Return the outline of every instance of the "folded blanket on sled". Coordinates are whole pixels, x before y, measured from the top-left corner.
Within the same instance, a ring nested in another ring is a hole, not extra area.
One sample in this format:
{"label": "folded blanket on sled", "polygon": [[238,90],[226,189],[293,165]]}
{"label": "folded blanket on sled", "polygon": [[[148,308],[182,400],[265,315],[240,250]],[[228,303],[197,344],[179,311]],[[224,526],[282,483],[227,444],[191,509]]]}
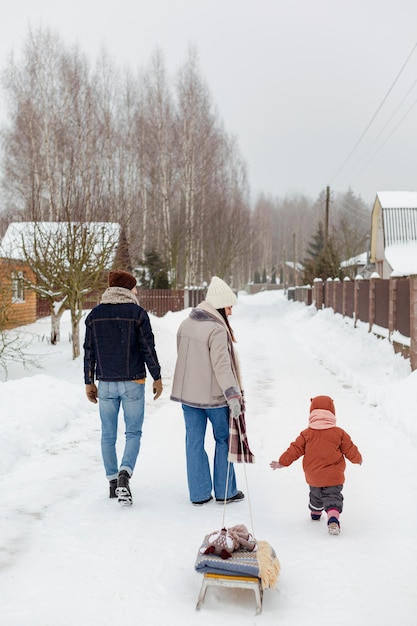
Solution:
{"label": "folded blanket on sled", "polygon": [[258,547],[257,551],[249,551],[245,548],[241,548],[233,552],[230,558],[224,559],[220,556],[212,554],[205,554],[204,550],[209,544],[209,539],[210,535],[206,535],[199,549],[195,565],[195,569],[199,574],[212,573],[222,575],[256,577],[261,579],[262,589],[273,588],[277,581],[280,571],[280,564],[275,551],[269,543],[265,541],[257,541]]}

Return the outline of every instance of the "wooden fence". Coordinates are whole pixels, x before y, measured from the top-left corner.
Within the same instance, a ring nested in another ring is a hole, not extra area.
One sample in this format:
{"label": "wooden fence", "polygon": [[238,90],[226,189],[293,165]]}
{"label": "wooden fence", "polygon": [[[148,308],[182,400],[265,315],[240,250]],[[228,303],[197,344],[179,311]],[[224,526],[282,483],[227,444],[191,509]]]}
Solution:
{"label": "wooden fence", "polygon": [[288,298],[319,308],[332,308],[334,312],[360,321],[369,324],[369,331],[378,333],[378,328],[386,329],[390,340],[393,333],[397,331],[401,337],[392,341],[395,349],[410,357],[411,365],[413,370],[417,369],[417,276],[385,279],[375,278],[338,281],[340,280],[315,281],[312,286],[304,286],[289,288],[287,292]]}
{"label": "wooden fence", "polygon": [[161,317],[169,311],[176,312],[184,309],[184,297],[185,293],[184,290],[138,290],[138,299],[141,306],[149,313],[159,317]]}
{"label": "wooden fence", "polygon": [[[141,306],[151,314],[160,317],[164,316],[168,311],[177,312],[189,307],[196,307],[205,297],[207,291],[203,288],[189,288],[191,289],[173,290],[164,289],[158,290],[138,290],[138,299]],[[90,309],[99,304],[102,292],[92,292],[85,297],[83,304],[83,309]],[[47,301],[38,298],[37,303],[37,318],[50,315],[49,305]]]}

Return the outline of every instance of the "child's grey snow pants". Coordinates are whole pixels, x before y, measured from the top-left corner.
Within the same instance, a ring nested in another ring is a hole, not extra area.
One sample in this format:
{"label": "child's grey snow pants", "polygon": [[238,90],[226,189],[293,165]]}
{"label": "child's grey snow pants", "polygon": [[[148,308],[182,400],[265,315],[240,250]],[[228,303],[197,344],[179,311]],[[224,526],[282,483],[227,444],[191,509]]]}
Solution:
{"label": "child's grey snow pants", "polygon": [[336,509],[341,513],[343,509],[343,497],[342,493],[343,485],[335,485],[337,486],[318,487],[309,486],[310,490],[309,499],[309,509],[314,512],[326,510],[326,512],[330,509]]}

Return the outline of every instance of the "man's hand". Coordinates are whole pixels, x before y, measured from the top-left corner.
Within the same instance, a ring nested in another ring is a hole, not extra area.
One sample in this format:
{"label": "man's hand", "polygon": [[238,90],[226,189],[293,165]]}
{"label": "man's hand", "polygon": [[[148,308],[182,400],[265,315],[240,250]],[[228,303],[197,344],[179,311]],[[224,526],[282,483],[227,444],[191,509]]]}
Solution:
{"label": "man's hand", "polygon": [[157,380],[153,382],[153,386],[154,400],[158,399],[161,396],[163,388],[162,381],[161,377],[160,379]]}
{"label": "man's hand", "polygon": [[273,470],[278,469],[280,469],[284,467],[285,466],[281,465],[278,461],[272,461],[270,464],[270,466]]}
{"label": "man's hand", "polygon": [[96,385],[94,383],[90,384],[86,384],[86,394],[89,401],[93,403],[97,403],[97,389]]}

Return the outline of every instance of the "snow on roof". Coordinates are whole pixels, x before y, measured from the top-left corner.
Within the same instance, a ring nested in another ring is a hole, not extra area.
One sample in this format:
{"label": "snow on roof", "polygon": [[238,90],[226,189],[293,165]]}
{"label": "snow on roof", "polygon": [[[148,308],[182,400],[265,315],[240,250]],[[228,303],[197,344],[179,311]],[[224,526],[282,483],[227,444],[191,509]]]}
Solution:
{"label": "snow on roof", "polygon": [[300,272],[304,270],[304,266],[299,262],[289,261],[285,261],[285,265]]}
{"label": "snow on roof", "polygon": [[411,241],[405,243],[388,245],[385,249],[385,257],[392,269],[391,277],[395,277],[417,275],[417,241]]}
{"label": "snow on roof", "polygon": [[[0,245],[0,257],[11,258],[17,260],[25,260],[22,243],[24,242],[29,249],[36,233],[39,232],[42,236],[53,235],[69,225],[79,225],[79,222],[12,222],[8,227]],[[120,236],[120,224],[113,222],[85,222],[84,225],[103,235],[102,241],[105,246],[111,243],[117,244]],[[98,237],[95,246],[96,248],[95,253],[100,253],[100,238]]]}
{"label": "snow on roof", "polygon": [[377,196],[380,202],[382,208],[412,208],[417,209],[417,191],[381,191],[377,192]]}
{"label": "snow on roof", "polygon": [[364,252],[360,254],[350,258],[341,262],[341,267],[350,267],[358,265],[364,265],[364,267],[367,263],[367,252]]}

